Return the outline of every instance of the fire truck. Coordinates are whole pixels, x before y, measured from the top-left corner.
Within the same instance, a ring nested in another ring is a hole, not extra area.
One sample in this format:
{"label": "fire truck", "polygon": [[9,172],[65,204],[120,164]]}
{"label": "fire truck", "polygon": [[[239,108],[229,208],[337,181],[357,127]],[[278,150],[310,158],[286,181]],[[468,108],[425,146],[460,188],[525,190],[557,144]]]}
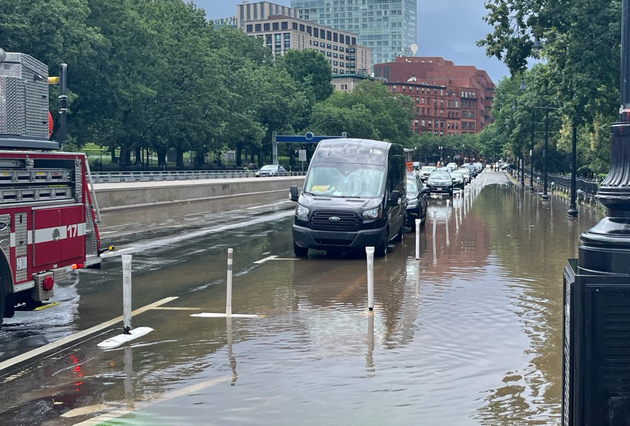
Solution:
{"label": "fire truck", "polygon": [[14,315],[16,306],[23,305],[37,307],[54,296],[55,285],[65,280],[73,269],[101,266],[101,252],[97,224],[99,220],[98,207],[91,182],[86,154],[60,151],[65,136],[66,94],[66,65],[61,64],[59,77],[50,77],[58,80],[61,94],[59,98],[61,127],[57,141],[50,140],[49,87],[48,66],[27,54],[6,52],[0,49],[0,320]]}

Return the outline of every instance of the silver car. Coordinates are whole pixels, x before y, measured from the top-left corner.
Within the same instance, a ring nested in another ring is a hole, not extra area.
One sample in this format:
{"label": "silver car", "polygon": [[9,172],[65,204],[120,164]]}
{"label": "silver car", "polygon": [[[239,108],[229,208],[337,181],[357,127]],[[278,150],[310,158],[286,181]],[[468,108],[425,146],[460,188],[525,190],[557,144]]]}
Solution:
{"label": "silver car", "polygon": [[283,176],[287,174],[286,170],[283,166],[279,165],[263,165],[257,172],[256,170],[255,177],[260,177]]}

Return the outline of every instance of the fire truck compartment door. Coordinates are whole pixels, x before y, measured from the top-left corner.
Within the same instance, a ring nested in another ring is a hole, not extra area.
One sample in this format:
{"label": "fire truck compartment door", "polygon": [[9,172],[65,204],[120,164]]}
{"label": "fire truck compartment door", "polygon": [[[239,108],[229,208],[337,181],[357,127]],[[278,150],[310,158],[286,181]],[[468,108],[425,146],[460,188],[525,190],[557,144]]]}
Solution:
{"label": "fire truck compartment door", "polygon": [[75,259],[80,262],[85,258],[85,213],[84,206],[80,204],[76,204],[60,207],[45,207],[33,209],[33,266],[39,266],[51,264],[61,264],[65,261]]}

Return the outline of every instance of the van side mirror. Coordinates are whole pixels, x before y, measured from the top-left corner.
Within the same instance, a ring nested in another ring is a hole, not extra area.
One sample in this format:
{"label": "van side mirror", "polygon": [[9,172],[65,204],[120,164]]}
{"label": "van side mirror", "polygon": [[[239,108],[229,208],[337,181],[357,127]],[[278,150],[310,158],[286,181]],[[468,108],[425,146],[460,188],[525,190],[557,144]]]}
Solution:
{"label": "van side mirror", "polygon": [[397,205],[400,198],[401,193],[397,190],[393,190],[390,195],[389,200],[389,204],[392,205]]}
{"label": "van side mirror", "polygon": [[290,200],[296,202],[298,201],[299,197],[298,189],[296,185],[292,185],[290,188]]}

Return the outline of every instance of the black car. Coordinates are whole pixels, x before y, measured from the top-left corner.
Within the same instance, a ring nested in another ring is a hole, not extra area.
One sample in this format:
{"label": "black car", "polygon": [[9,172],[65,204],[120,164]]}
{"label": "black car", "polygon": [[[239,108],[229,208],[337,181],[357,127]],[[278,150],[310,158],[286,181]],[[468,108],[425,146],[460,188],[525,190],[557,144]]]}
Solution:
{"label": "black car", "polygon": [[427,202],[426,191],[423,191],[423,185],[418,175],[414,173],[407,173],[406,195],[407,199],[406,218],[405,222],[407,227],[411,227],[411,231],[415,231],[416,227],[416,219],[420,219],[422,225],[426,221]]}
{"label": "black car", "polygon": [[427,180],[427,185],[429,188],[430,193],[443,193],[447,194],[452,195],[453,191],[453,182],[450,173],[441,171],[432,172]]}

